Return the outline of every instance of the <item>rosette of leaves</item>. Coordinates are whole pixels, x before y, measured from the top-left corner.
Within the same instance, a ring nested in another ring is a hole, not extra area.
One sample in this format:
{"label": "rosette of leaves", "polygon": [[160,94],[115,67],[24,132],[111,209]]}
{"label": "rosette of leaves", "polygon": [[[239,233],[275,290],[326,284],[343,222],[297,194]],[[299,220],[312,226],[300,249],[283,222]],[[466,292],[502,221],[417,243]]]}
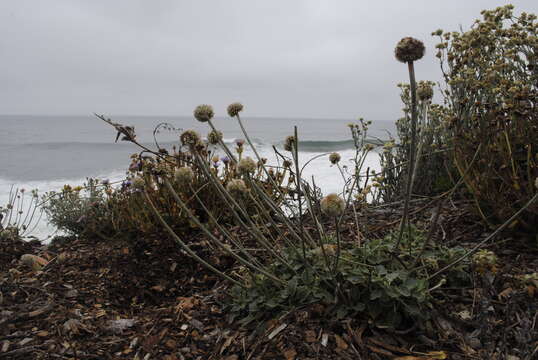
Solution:
{"label": "rosette of leaves", "polygon": [[[296,308],[316,304],[321,305],[327,316],[336,318],[355,317],[365,318],[378,327],[397,329],[408,327],[415,322],[426,320],[429,312],[424,310],[433,306],[433,299],[429,289],[433,286],[428,279],[428,274],[451,262],[465,252],[462,248],[432,247],[423,252],[424,235],[412,227],[410,233],[406,232],[400,245],[403,250],[397,260],[390,253],[397,237],[394,233],[384,238],[371,240],[360,247],[347,247],[342,249],[340,262],[335,274],[328,271],[325,265],[325,256],[333,256],[334,239],[327,237],[323,252],[320,248],[308,250],[306,263],[296,251],[284,250],[285,259],[292,265],[294,271],[278,263],[271,265],[271,272],[286,280],[287,286],[279,289],[267,278],[259,274],[251,279],[248,289],[237,287],[232,289],[232,301],[228,306],[233,320],[236,316],[244,324]],[[454,285],[468,282],[469,262],[463,262],[449,271],[446,275],[444,283]],[[415,269],[407,269],[401,264],[408,263],[422,251],[419,266]]]}

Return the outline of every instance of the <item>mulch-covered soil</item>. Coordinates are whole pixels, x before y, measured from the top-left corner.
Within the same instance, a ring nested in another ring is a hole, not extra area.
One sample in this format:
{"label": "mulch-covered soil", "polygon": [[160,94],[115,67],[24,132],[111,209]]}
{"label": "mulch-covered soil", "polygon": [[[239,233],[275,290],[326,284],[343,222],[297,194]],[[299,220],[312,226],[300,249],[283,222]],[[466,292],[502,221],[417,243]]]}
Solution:
{"label": "mulch-covered soil", "polygon": [[[152,238],[129,242],[111,242],[71,239],[54,242],[48,246],[16,242],[1,244],[0,259],[0,359],[337,359],[508,359],[512,360],[538,358],[538,306],[536,288],[521,286],[515,276],[538,271],[538,250],[505,236],[503,243],[489,247],[500,257],[497,274],[474,275],[474,287],[449,289],[435,293],[436,304],[429,323],[395,332],[374,328],[361,319],[329,320],[314,306],[247,328],[229,322],[223,306],[228,285],[183,253],[164,235],[156,235]],[[435,241],[471,246],[488,235],[472,216],[451,203],[444,207],[435,232]],[[364,233],[381,235],[397,224],[399,209],[385,208],[360,216]],[[222,269],[233,269],[233,261],[208,248],[202,237],[190,240],[196,250]],[[41,271],[33,271],[18,260],[23,253],[36,254],[50,261]],[[414,221],[428,223],[433,211],[417,206]],[[360,236],[353,232],[354,217],[350,217],[346,236]]]}

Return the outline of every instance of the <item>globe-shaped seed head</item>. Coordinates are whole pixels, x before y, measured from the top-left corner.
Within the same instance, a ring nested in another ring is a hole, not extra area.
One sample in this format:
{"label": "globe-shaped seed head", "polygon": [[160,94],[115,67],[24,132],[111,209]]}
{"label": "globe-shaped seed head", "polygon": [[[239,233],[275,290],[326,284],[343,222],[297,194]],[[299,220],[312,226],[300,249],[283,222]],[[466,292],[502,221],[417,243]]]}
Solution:
{"label": "globe-shaped seed head", "polygon": [[234,198],[240,198],[244,196],[247,192],[248,190],[244,181],[240,179],[233,179],[228,182],[226,189]]}
{"label": "globe-shaped seed head", "polygon": [[253,159],[249,157],[244,157],[246,158],[241,159],[237,165],[237,169],[240,174],[251,174],[255,172],[256,168],[256,163]]}
{"label": "globe-shaped seed head", "polygon": [[182,144],[193,147],[200,143],[201,141],[200,135],[195,131],[193,130],[186,130],[180,135],[180,139],[182,143]]}
{"label": "globe-shaped seed head", "polygon": [[179,184],[184,186],[189,184],[193,181],[194,177],[194,173],[192,169],[189,167],[185,166],[177,169],[174,173],[174,180]]}
{"label": "globe-shaped seed head", "polygon": [[206,122],[212,119],[214,115],[214,113],[213,109],[211,105],[203,104],[196,107],[193,113],[195,118],[199,121],[202,122]]}
{"label": "globe-shaped seed head", "polygon": [[238,115],[243,109],[243,105],[240,103],[236,102],[231,104],[227,107],[227,111],[230,117],[234,117]]}
{"label": "globe-shaped seed head", "polygon": [[335,153],[331,153],[329,157],[329,160],[331,164],[337,164],[341,159],[341,157],[339,153],[333,152]]}
{"label": "globe-shaped seed head", "polygon": [[208,142],[213,145],[215,145],[219,143],[222,140],[223,136],[222,132],[217,130],[212,130],[212,131],[208,133],[207,138]]}
{"label": "globe-shaped seed head", "polygon": [[322,213],[328,216],[333,217],[337,217],[341,216],[344,212],[346,205],[344,200],[336,194],[334,193],[328,195],[321,200],[320,204]]}
{"label": "globe-shaped seed head", "polygon": [[284,147],[284,150],[289,151],[291,152],[294,148],[295,142],[295,137],[293,136],[287,136],[285,139],[283,147]]}
{"label": "globe-shaped seed head", "polygon": [[422,41],[411,37],[405,37],[398,43],[395,49],[395,56],[398,61],[405,63],[412,62],[420,59],[424,56],[425,52],[425,47]]}

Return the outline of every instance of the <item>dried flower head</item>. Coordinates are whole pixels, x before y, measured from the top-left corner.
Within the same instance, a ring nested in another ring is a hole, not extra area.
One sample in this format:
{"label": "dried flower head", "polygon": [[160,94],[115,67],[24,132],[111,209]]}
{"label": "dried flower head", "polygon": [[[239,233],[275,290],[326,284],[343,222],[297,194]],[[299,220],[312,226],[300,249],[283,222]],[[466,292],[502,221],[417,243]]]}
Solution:
{"label": "dried flower head", "polygon": [[212,130],[212,131],[208,133],[207,138],[208,142],[213,145],[215,145],[219,143],[222,140],[223,136],[222,132],[217,130]]}
{"label": "dried flower head", "polygon": [[250,157],[246,157],[239,161],[238,166],[237,164],[237,169],[240,174],[251,174],[255,172],[257,165],[256,167],[256,162],[251,158]]}
{"label": "dried flower head", "polygon": [[432,82],[424,81],[419,81],[417,88],[417,94],[418,98],[422,101],[424,101],[432,99],[433,95],[433,87],[431,83]]}
{"label": "dried flower head", "polygon": [[177,169],[174,173],[174,179],[178,184],[182,185],[186,185],[192,182],[194,178],[194,173],[192,169],[189,167],[185,166]]}
{"label": "dried flower head", "polygon": [[238,115],[243,109],[243,105],[240,103],[236,102],[231,104],[227,107],[227,111],[230,117],[234,117]]}
{"label": "dried flower head", "polygon": [[188,146],[193,147],[200,143],[201,141],[200,135],[195,131],[193,130],[185,130],[180,136],[181,143]]}
{"label": "dried flower head", "polygon": [[330,163],[333,164],[337,164],[341,159],[341,157],[339,153],[334,152],[330,154],[329,159]]}
{"label": "dried flower head", "polygon": [[212,119],[214,115],[214,113],[213,109],[211,105],[203,104],[196,107],[193,113],[195,118],[199,121],[202,122],[206,122]]}
{"label": "dried flower head", "polygon": [[344,200],[336,194],[334,193],[328,195],[321,200],[320,204],[322,213],[328,216],[332,217],[336,217],[341,216],[344,212],[346,205]]}
{"label": "dried flower head", "polygon": [[283,167],[286,168],[290,168],[292,164],[289,160],[284,160],[283,163]]}
{"label": "dried flower head", "polygon": [[240,198],[245,195],[248,191],[247,187],[244,181],[240,179],[233,179],[228,182],[226,189],[234,198]]}
{"label": "dried flower head", "polygon": [[214,155],[211,160],[212,160],[213,163],[218,163],[219,161],[219,156],[215,155]]}
{"label": "dried flower head", "polygon": [[285,139],[283,147],[284,147],[284,150],[292,152],[295,146],[295,137],[293,136],[287,136]]}
{"label": "dried flower head", "polygon": [[397,60],[404,63],[411,62],[421,59],[425,53],[425,47],[422,41],[411,37],[405,37],[398,43],[395,49],[395,56]]}

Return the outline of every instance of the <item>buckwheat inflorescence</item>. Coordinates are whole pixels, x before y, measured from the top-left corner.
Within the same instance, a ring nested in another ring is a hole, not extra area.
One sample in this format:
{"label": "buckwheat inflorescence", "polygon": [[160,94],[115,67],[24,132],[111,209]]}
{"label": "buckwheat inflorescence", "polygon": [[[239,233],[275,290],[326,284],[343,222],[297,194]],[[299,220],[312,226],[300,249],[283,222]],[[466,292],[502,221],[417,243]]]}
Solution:
{"label": "buckwheat inflorescence", "polygon": [[283,147],[284,147],[284,150],[289,151],[291,152],[294,148],[295,144],[295,137],[293,136],[287,136],[285,139]]}

